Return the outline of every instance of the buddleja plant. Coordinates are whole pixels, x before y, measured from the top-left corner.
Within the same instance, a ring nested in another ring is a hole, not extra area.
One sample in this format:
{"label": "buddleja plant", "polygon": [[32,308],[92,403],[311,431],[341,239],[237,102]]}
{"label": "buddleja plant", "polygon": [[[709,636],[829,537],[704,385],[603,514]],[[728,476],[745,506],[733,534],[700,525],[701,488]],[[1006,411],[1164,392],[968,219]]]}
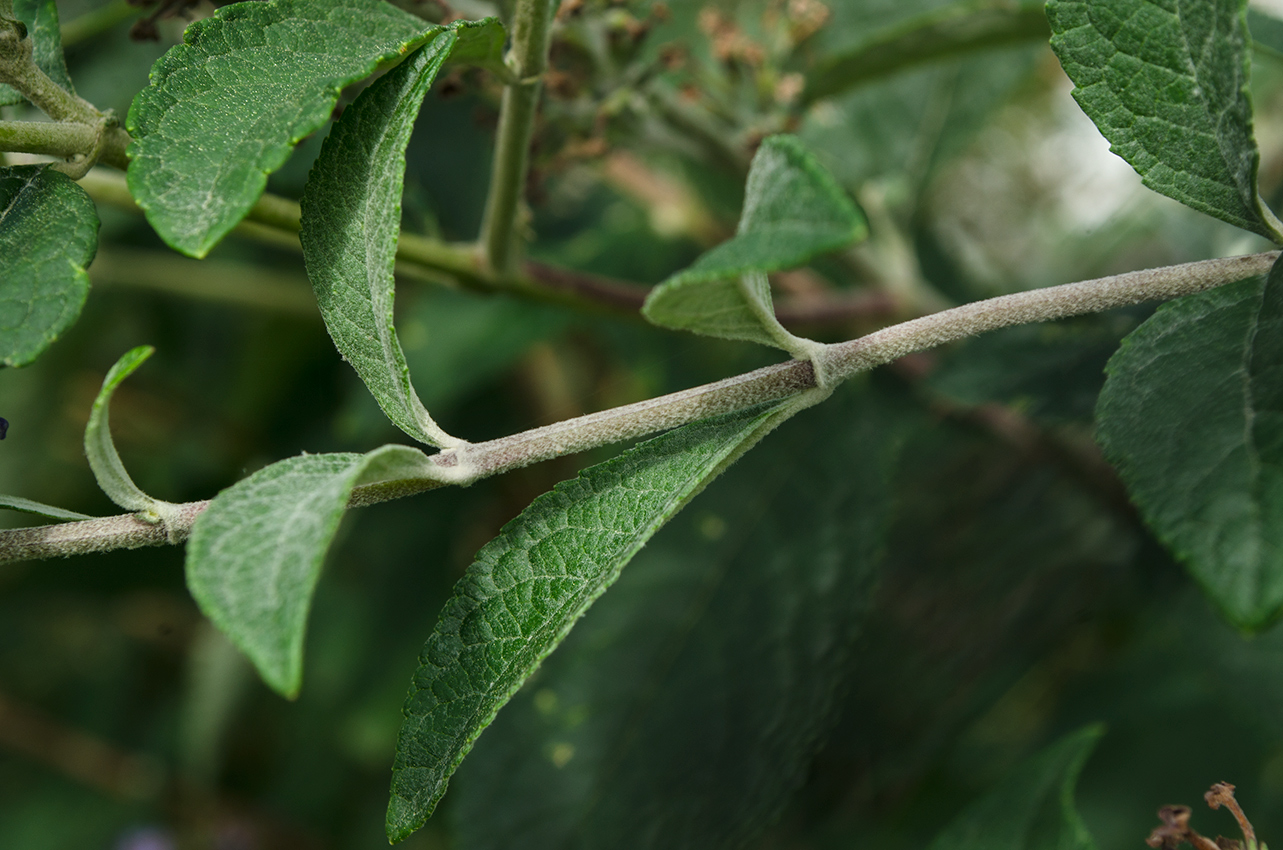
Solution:
{"label": "buddleja plant", "polygon": [[[386,835],[399,842],[424,824],[477,739],[654,534],[729,466],[799,412],[821,403],[842,409],[841,425],[808,425],[812,446],[847,446],[870,460],[857,469],[835,469],[815,450],[780,482],[778,545],[792,526],[829,529],[812,540],[788,540],[793,587],[767,611],[739,611],[768,623],[761,666],[779,665],[770,698],[744,704],[743,733],[761,745],[742,759],[726,808],[653,810],[667,779],[634,764],[609,765],[610,718],[568,725],[579,759],[598,759],[606,788],[590,807],[568,792],[530,793],[504,818],[465,817],[469,843],[500,847],[524,824],[539,824],[521,846],[718,846],[743,844],[781,810],[827,729],[858,626],[842,602],[870,595],[888,515],[888,477],[902,414],[875,395],[838,392],[843,382],[907,355],[993,330],[1168,299],[1113,355],[1097,410],[1099,440],[1152,531],[1182,561],[1228,620],[1246,632],[1266,628],[1283,610],[1283,276],[1276,251],[1194,262],[1002,296],[920,316],[846,342],[823,343],[797,335],[777,319],[769,277],[849,248],[869,235],[864,211],[795,135],[767,134],[752,157],[736,233],[651,290],[640,312],[653,325],[781,349],[789,360],[707,385],[478,443],[445,431],[418,396],[394,324],[394,272],[399,261],[519,294],[533,285],[522,256],[522,196],[556,3],[517,0],[509,17],[432,24],[380,0],[274,0],[234,3],[199,21],[158,61],[125,117],[101,111],[76,95],[63,63],[53,0],[0,1],[0,78],[55,123],[0,122],[0,147],[60,157],[60,162],[0,169],[0,345],[6,366],[30,364],[72,325],[86,299],[98,224],[94,200],[76,183],[98,164],[126,170],[128,192],[169,247],[199,259],[244,221],[295,232],[328,334],[392,423],[422,447],[387,445],[362,453],[305,454],[275,461],[206,501],[172,505],[135,486],[113,446],[107,412],[116,388],[153,353],[149,346],[127,352],[105,378],[85,430],[85,451],[99,485],[128,515],[98,520],[10,495],[3,504],[63,523],[0,533],[0,558],[11,561],[185,542],[187,585],[200,608],[283,697],[300,693],[307,618],[323,562],[346,509],[477,481],[537,462],[662,432],[541,495],[479,552],[447,603],[414,669],[393,765]],[[1052,43],[1084,112],[1151,189],[1280,245],[1283,226],[1260,198],[1248,79],[1251,41],[1241,0],[1054,0],[1045,7]],[[444,67],[478,68],[504,86],[483,229],[475,245],[455,246],[400,232],[406,149],[426,93]],[[1093,846],[1070,803],[1074,779],[1101,730],[1090,726],[1035,756],[941,833],[933,848]],[[993,8],[977,29],[954,30],[953,10],[931,14],[823,66],[802,97],[810,102],[897,67],[908,44],[927,58],[1039,33],[1046,24],[1038,7]],[[330,129],[298,204],[263,191],[298,143],[328,123],[344,88],[372,79]],[[540,766],[505,772],[490,763],[489,788],[553,788]],[[717,676],[716,663],[692,660],[683,676]],[[493,810],[483,795],[462,802],[465,814]],[[746,582],[774,568],[743,565]],[[703,746],[678,732],[666,746]],[[770,563],[769,549],[739,556]],[[753,688],[728,677],[726,692]]]}

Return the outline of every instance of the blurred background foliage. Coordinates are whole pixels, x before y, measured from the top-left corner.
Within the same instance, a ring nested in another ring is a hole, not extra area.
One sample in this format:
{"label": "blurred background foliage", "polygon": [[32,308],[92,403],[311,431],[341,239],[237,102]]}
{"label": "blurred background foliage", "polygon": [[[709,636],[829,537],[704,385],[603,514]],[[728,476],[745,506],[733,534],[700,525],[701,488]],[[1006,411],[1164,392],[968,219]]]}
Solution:
{"label": "blurred background foliage", "polygon": [[[1079,808],[1102,850],[1140,846],[1161,803],[1193,803],[1212,781],[1232,781],[1264,840],[1283,841],[1283,634],[1274,629],[1247,641],[1228,628],[1143,527],[1092,442],[1092,410],[1108,354],[1148,312],[1140,309],[1009,331],[900,362],[776,434],[661,533],[481,741],[437,814],[407,847],[488,847],[486,819],[524,806],[505,760],[573,782],[580,762],[538,725],[552,686],[629,687],[588,676],[600,638],[681,617],[690,595],[661,584],[674,576],[732,599],[699,628],[723,637],[752,626],[753,605],[735,600],[737,569],[751,576],[770,547],[743,547],[766,513],[795,505],[774,467],[860,470],[891,462],[885,450],[837,438],[861,404],[895,411],[896,466],[885,500],[884,568],[844,601],[859,634],[825,724],[791,778],[786,808],[762,811],[747,846],[769,848],[921,847],[964,806],[1041,746],[1092,721],[1109,728],[1079,782]],[[1036,30],[999,46],[893,70],[811,103],[807,76],[905,21],[950,7],[941,0],[758,0],[688,3],[564,0],[528,190],[534,259],[651,286],[733,231],[751,150],[765,134],[794,131],[815,150],[871,218],[869,243],[773,281],[782,300],[812,306],[853,291],[885,294],[881,313],[827,318],[805,329],[825,339],[844,338],[941,305],[1125,270],[1263,249],[1258,240],[1145,190],[1072,102],[1069,83]],[[0,567],[0,848],[361,848],[385,846],[381,826],[400,708],[416,656],[450,589],[478,548],[540,492],[612,452],[604,450],[353,513],[329,559],[310,624],[304,691],[292,704],[272,695],[202,621],[183,585],[181,550],[163,548]],[[334,349],[313,305],[298,251],[234,234],[201,263],[172,254],[136,214],[101,204],[102,241],[83,318],[34,366],[0,373],[0,412],[13,424],[0,450],[0,490],[100,516],[116,512],[92,482],[80,441],[101,376],[125,349],[150,342],[159,354],[115,395],[115,441],[142,489],[174,502],[206,498],[266,463],[305,451],[365,451],[399,436]],[[717,379],[770,362],[769,352],[650,329],[633,315],[464,291],[406,277],[398,291],[398,324],[417,388],[446,429],[479,440]],[[453,71],[434,88],[410,145],[404,227],[449,240],[472,239],[480,222],[499,88],[477,71]],[[205,5],[60,0],[70,71],[81,96],[123,116],[150,67]],[[1264,194],[1276,202],[1283,191],[1283,61],[1259,50],[1253,80]],[[270,190],[297,198],[321,139],[310,138],[271,180]],[[432,20],[496,12],[482,0],[400,0]],[[804,510],[777,547],[825,530]],[[1199,811],[1201,831],[1232,833],[1228,814]],[[769,592],[768,572],[744,584],[743,593]]]}

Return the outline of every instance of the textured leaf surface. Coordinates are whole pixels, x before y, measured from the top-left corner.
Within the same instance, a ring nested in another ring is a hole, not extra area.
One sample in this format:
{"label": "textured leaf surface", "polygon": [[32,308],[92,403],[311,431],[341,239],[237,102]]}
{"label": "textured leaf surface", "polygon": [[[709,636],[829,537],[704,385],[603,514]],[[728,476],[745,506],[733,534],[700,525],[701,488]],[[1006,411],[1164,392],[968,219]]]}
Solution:
{"label": "textured leaf surface", "polygon": [[1248,630],[1265,626],[1283,610],[1283,271],[1277,263],[1268,277],[1240,282],[1170,302],[1127,338],[1111,361],[1097,411],[1099,438],[1151,528],[1186,566],[1233,623]]}
{"label": "textured leaf surface", "polygon": [[454,794],[460,846],[466,850],[596,848],[684,848],[739,847],[772,819],[802,782],[845,690],[863,671],[852,658],[868,605],[891,503],[887,473],[897,453],[899,414],[880,397],[844,388],[833,399],[780,428],[768,451],[756,452],[735,466],[649,545],[501,714],[460,769]]}
{"label": "textured leaf surface", "polygon": [[111,434],[109,416],[111,399],[119,385],[151,356],[155,349],[151,346],[139,346],[127,352],[109,370],[91,409],[84,436],[84,450],[98,485],[113,502],[127,510],[138,512],[147,512],[158,517],[169,505],[148,495],[137,486],[128,473],[116,450]]}
{"label": "textured leaf surface", "polygon": [[88,293],[89,280],[85,270],[97,251],[98,216],[89,195],[65,175],[42,166],[0,167],[0,362],[7,366],[20,366],[32,362],[78,318]]}
{"label": "textured leaf surface", "polygon": [[966,809],[937,836],[928,850],[1094,850],[1096,845],[1073,804],[1074,789],[1081,769],[1103,733],[1103,726],[1091,726],[1070,735],[1020,765],[996,787]]}
{"label": "textured leaf surface", "polygon": [[425,469],[426,455],[405,446],[386,446],[366,454],[303,455],[272,464],[220,493],[195,522],[187,548],[186,569],[188,587],[203,612],[250,658],[268,685],[287,697],[296,696],[301,684],[303,647],[307,617],[323,560],[338,527],[353,487],[359,483],[419,477]]}
{"label": "textured leaf surface", "polygon": [[[69,92],[74,91],[66,66],[62,48],[59,16],[55,0],[13,0],[14,17],[26,25],[33,49],[33,58],[37,66],[57,84]],[[0,106],[12,105],[24,102],[24,97],[8,84],[0,83]]]}
{"label": "textured leaf surface", "polygon": [[423,824],[444,792],[449,778],[483,729],[550,652],[562,641],[575,622],[654,533],[788,406],[786,402],[696,422],[640,445],[541,496],[484,548],[456,587],[423,651],[404,709],[405,719],[397,749],[387,821],[388,838],[398,842]]}
{"label": "textured leaf surface", "polygon": [[188,27],[182,44],[173,48],[152,68],[150,85],[133,99],[127,126],[135,141],[130,146],[129,188],[155,229],[175,249],[200,258],[246,215],[263,191],[267,175],[281,166],[298,141],[328,121],[342,87],[370,75],[380,63],[397,60],[440,30],[382,0],[271,0],[261,3],[235,3]]}
{"label": "textured leaf surface", "polygon": [[399,233],[406,146],[424,96],[456,41],[455,30],[447,30],[363,92],[332,130],[312,171],[302,201],[303,219],[301,237],[308,271],[323,317],[337,348],[352,365],[391,420],[409,435],[429,445],[448,446],[459,443],[435,424],[415,392],[393,322],[395,252]]}
{"label": "textured leaf surface", "polygon": [[1276,241],[1283,241],[1279,222],[1259,198],[1257,187],[1259,155],[1253,135],[1252,110],[1249,98],[1250,44],[1245,17],[1247,0],[1048,0],[1047,11],[1053,34],[1051,45],[1076,87],[1072,95],[1109,141],[1112,150],[1132,165],[1148,187],[1201,211]]}
{"label": "textured leaf surface", "polygon": [[642,312],[654,324],[718,337],[751,341],[789,349],[795,339],[775,320],[765,273],[800,266],[816,256],[837,249],[863,238],[867,231],[862,215],[836,182],[794,136],[773,136],[764,141],[754,158],[746,186],[745,201],[736,236],[698,258],[693,265],[662,282],[648,297]]}

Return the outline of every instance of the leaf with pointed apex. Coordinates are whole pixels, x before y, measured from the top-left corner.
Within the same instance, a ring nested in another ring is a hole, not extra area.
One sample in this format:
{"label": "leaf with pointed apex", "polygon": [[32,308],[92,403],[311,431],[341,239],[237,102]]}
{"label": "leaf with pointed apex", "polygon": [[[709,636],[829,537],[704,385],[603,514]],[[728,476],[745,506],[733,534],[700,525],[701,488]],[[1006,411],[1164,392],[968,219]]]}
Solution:
{"label": "leaf with pointed apex", "polygon": [[1253,135],[1252,109],[1249,97],[1250,43],[1245,16],[1246,0],[1048,0],[1047,11],[1053,35],[1050,43],[1075,86],[1073,96],[1111,144],[1111,149],[1134,167],[1148,187],[1198,210],[1278,242],[1283,242],[1283,226],[1258,196],[1259,153]]}
{"label": "leaf with pointed apex", "polygon": [[766,138],[754,158],[746,186],[744,205],[736,236],[701,256],[693,265],[662,282],[649,294],[642,312],[653,324],[724,338],[745,340],[782,348],[794,353],[798,340],[775,320],[765,273],[799,266],[819,255],[841,248],[863,238],[868,231],[863,216],[837,183],[795,136],[778,135]]}
{"label": "leaf with pointed apex", "polygon": [[0,507],[21,512],[32,514],[59,521],[74,521],[91,519],[95,517],[64,509],[16,496],[0,495]]}
{"label": "leaf with pointed apex", "polygon": [[657,530],[723,469],[779,421],[798,409],[798,398],[707,419],[654,438],[561,484],[537,499],[484,548],[457,586],[423,652],[404,707],[405,719],[398,743],[386,824],[388,837],[396,843],[423,825],[445,791],[448,780],[480,734],[545,657],[557,647],[583,612],[614,582],[623,568]]}
{"label": "leaf with pointed apex", "polygon": [[1073,795],[1080,771],[1105,730],[1102,725],[1093,725],[1071,734],[1024,762],[987,794],[970,805],[942,831],[930,845],[929,850],[1088,850],[1095,850],[1096,845],[1073,804]]}
{"label": "leaf with pointed apex", "polygon": [[286,697],[296,697],[301,684],[303,646],[308,613],[324,557],[338,527],[354,485],[365,483],[431,477],[425,454],[411,447],[390,445],[365,454],[301,455],[272,464],[218,494],[195,522],[187,548],[186,571],[188,587],[203,613],[252,661],[267,684]]}
{"label": "leaf with pointed apex", "polygon": [[0,362],[7,366],[23,366],[33,361],[78,318],[90,288],[86,270],[97,250],[98,217],[92,199],[69,177],[42,165],[0,168]]}
{"label": "leaf with pointed apex", "polygon": [[891,505],[890,476],[912,409],[881,395],[844,386],[831,401],[781,427],[768,451],[752,453],[710,486],[700,500],[655,537],[500,715],[459,769],[452,794],[458,846],[467,850],[560,850],[567,847],[626,847],[630,850],[685,850],[742,846],[776,816],[804,781],[816,752],[833,728],[843,694],[865,674],[854,649],[870,608]]}
{"label": "leaf with pointed apex", "polygon": [[171,506],[146,494],[132,480],[119,457],[110,433],[109,412],[111,398],[120,384],[154,353],[154,347],[145,345],[136,347],[122,356],[107,373],[91,410],[84,437],[84,447],[88,461],[99,486],[112,501],[126,510],[159,515],[166,513],[165,508]]}
{"label": "leaf with pointed apex", "polygon": [[302,200],[302,242],[306,264],[323,317],[337,348],[354,368],[393,423],[415,439],[430,445],[447,447],[459,444],[433,421],[414,390],[404,356],[393,325],[394,269],[400,222],[406,148],[419,107],[436,74],[457,42],[455,29],[448,29],[362,93],[332,129],[312,170]]}
{"label": "leaf with pointed apex", "polygon": [[1186,566],[1232,623],[1245,630],[1261,629],[1283,613],[1283,268],[1277,262],[1268,276],[1239,282],[1168,302],[1125,340],[1110,362],[1097,409],[1098,437],[1149,526]]}
{"label": "leaf with pointed apex", "polygon": [[[32,57],[36,65],[59,86],[68,92],[75,93],[68,73],[62,48],[60,22],[55,0],[13,0],[13,16],[25,25],[32,42]],[[14,105],[24,102],[24,97],[9,85],[0,83],[0,106]]]}
{"label": "leaf with pointed apex", "polygon": [[129,188],[154,228],[172,248],[200,258],[244,217],[263,192],[268,174],[282,166],[297,142],[329,121],[341,88],[368,76],[381,64],[396,61],[443,30],[381,0],[270,0],[226,6],[186,28],[184,43],[171,49],[153,66],[149,85],[135,97],[126,122],[134,140],[130,146]]}

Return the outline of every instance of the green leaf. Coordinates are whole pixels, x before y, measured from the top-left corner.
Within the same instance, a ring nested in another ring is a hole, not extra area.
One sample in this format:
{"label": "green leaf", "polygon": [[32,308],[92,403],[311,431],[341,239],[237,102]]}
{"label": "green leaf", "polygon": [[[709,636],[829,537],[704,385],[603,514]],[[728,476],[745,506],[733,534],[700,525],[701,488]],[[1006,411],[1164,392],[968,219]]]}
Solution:
{"label": "green leaf", "polygon": [[446,447],[460,444],[433,421],[414,390],[393,322],[395,252],[399,233],[406,147],[419,109],[435,75],[457,42],[455,29],[448,29],[366,90],[345,113],[329,134],[311,173],[302,200],[302,242],[306,264],[323,317],[337,348],[355,369],[393,423],[422,443]]}
{"label": "green leaf", "polygon": [[875,584],[891,503],[889,477],[905,422],[885,397],[843,388],[831,401],[780,428],[768,451],[756,452],[732,468],[650,543],[482,737],[456,777],[453,804],[460,846],[469,850],[558,850],[569,847],[698,848],[742,846],[780,811],[806,777],[812,758],[832,728],[842,693],[865,674],[853,655]]}
{"label": "green leaf", "polygon": [[392,842],[405,838],[425,822],[444,793],[448,779],[497,712],[563,639],[586,609],[614,582],[625,565],[660,527],[702,489],[707,482],[798,405],[795,400],[760,406],[694,423],[644,443],[614,459],[592,467],[540,497],[477,554],[477,559],[458,583],[422,653],[404,708],[405,720],[398,742],[386,828]]}
{"label": "green leaf", "polygon": [[1111,149],[1134,167],[1147,186],[1198,210],[1281,243],[1283,226],[1259,198],[1257,184],[1259,153],[1253,136],[1252,111],[1249,96],[1250,53],[1245,13],[1248,0],[1048,0],[1047,11],[1053,34],[1051,45],[1075,86],[1073,97],[1111,143]]}
{"label": "green leaf", "polygon": [[775,318],[765,273],[799,266],[817,256],[843,247],[864,237],[868,231],[863,217],[838,184],[796,138],[782,135],[766,138],[754,158],[746,186],[744,205],[736,236],[698,258],[692,266],[668,278],[650,293],[642,310],[648,320],[658,325],[724,338],[745,340],[782,348],[795,354],[806,343],[785,330]]}
{"label": "green leaf", "polygon": [[[26,25],[33,49],[33,59],[36,65],[58,85],[68,92],[75,93],[68,73],[62,48],[60,22],[55,0],[13,0],[14,17]],[[9,85],[0,83],[0,106],[14,105],[24,102],[23,96]]]}
{"label": "green leaf", "polygon": [[1108,377],[1097,408],[1099,439],[1152,530],[1187,567],[1233,624],[1248,630],[1263,628],[1283,611],[1283,270],[1277,262],[1268,277],[1244,281],[1168,302],[1129,337],[1108,365]]}
{"label": "green leaf", "polygon": [[441,30],[381,0],[273,0],[233,4],[186,28],[184,43],[171,49],[153,66],[149,85],[134,98],[126,124],[135,141],[130,146],[129,188],[154,228],[170,246],[193,257],[201,257],[243,218],[264,191],[267,175],[283,165],[297,142],[329,120],[342,87],[369,76],[381,63],[395,62]]}
{"label": "green leaf", "polygon": [[62,521],[73,521],[94,519],[94,517],[37,502],[20,497],[4,495],[0,495],[0,507]]}
{"label": "green leaf", "polygon": [[88,293],[89,279],[85,270],[97,251],[98,216],[90,196],[67,176],[43,166],[18,166],[0,169],[0,362],[7,366],[21,366],[32,362],[78,318]]}
{"label": "green leaf", "polygon": [[1073,793],[1081,769],[1104,731],[1102,725],[1093,725],[1071,734],[1024,762],[987,794],[970,805],[935,838],[928,850],[1095,850],[1096,845],[1074,806]]}
{"label": "green leaf", "polygon": [[304,455],[273,463],[218,494],[195,522],[187,548],[186,571],[188,587],[203,613],[250,658],[267,684],[286,697],[296,697],[301,684],[303,647],[307,617],[324,557],[335,534],[354,485],[429,477],[426,455],[411,447],[388,445],[366,454],[336,454]]}
{"label": "green leaf", "polygon": [[158,521],[165,517],[174,506],[156,499],[143,492],[132,480],[119,457],[110,433],[109,414],[110,401],[118,386],[155,352],[153,346],[139,346],[124,354],[108,372],[91,410],[84,437],[84,445],[87,458],[99,486],[112,501],[127,510],[144,513],[147,520]]}

